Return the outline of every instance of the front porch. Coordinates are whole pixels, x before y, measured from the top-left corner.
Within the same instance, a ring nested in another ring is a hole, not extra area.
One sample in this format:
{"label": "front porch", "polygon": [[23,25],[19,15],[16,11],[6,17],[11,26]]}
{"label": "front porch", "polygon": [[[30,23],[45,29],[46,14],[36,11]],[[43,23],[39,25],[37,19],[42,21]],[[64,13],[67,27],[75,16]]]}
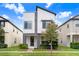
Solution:
{"label": "front porch", "polygon": [[67,39],[71,41],[69,42],[79,42],[79,35],[75,35],[77,34],[73,35],[75,34],[71,35],[67,35]]}
{"label": "front porch", "polygon": [[40,35],[30,34],[26,35],[28,34],[24,34],[23,41],[23,43],[28,44],[28,48],[38,48],[39,47],[41,43],[41,39]]}

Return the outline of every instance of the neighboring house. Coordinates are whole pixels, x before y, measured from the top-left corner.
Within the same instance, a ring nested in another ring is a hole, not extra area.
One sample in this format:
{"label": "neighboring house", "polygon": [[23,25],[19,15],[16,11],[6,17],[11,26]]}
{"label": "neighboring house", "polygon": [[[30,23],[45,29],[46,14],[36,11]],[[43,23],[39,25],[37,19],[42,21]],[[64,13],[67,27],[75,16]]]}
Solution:
{"label": "neighboring house", "polygon": [[48,24],[49,23],[53,21],[51,20],[55,20],[55,18],[56,14],[52,12],[37,6],[36,7],[36,11],[32,13],[30,12],[28,12],[24,13],[23,20],[24,20],[24,24],[23,37],[23,43],[28,44],[28,47],[31,48],[38,48],[40,45],[42,40],[41,39],[41,33],[46,30],[46,28]]}
{"label": "neighboring house", "polygon": [[8,45],[8,47],[15,46],[20,44],[23,43],[23,32],[12,23],[8,20],[0,16],[0,27],[4,29],[5,32],[5,36],[4,43]]}
{"label": "neighboring house", "polygon": [[70,43],[73,42],[79,42],[79,15],[76,16],[70,19],[61,25],[59,26],[57,30],[59,35],[58,36],[59,41],[59,45],[67,46],[70,47]]}

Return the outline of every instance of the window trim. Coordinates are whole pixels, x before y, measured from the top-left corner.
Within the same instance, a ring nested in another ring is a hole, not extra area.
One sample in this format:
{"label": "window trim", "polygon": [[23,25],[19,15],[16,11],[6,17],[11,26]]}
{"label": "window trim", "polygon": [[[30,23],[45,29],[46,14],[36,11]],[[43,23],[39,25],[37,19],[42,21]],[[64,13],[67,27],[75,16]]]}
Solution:
{"label": "window trim", "polygon": [[67,28],[69,28],[69,24],[67,24]]}
{"label": "window trim", "polygon": [[79,24],[75,24],[76,27],[79,27]]}
{"label": "window trim", "polygon": [[[42,20],[42,28],[45,29],[47,28],[47,25],[48,23],[52,23],[52,20]],[[44,23],[45,23],[45,24]],[[46,24],[47,23],[47,24]],[[44,25],[43,24],[44,24]],[[44,26],[45,25],[45,26]]]}
{"label": "window trim", "polygon": [[[32,21],[24,21],[24,29],[32,29]],[[28,23],[28,22],[30,22],[30,23]],[[29,26],[28,24],[30,24]],[[26,22],[27,22],[27,23]],[[26,23],[26,24],[25,23]],[[27,25],[27,26],[26,25]],[[30,26],[30,27],[29,27]]]}

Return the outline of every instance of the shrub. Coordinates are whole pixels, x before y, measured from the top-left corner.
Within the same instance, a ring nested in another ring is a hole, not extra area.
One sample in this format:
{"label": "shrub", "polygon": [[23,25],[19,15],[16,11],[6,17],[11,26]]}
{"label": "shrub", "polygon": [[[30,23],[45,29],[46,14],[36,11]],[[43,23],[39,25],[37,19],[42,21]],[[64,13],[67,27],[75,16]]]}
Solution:
{"label": "shrub", "polygon": [[9,46],[6,44],[4,44],[4,48],[7,48]]}
{"label": "shrub", "polygon": [[[51,45],[49,45],[49,42],[45,41],[47,42],[43,42],[40,46],[39,48],[44,49],[51,49]],[[52,41],[52,49],[57,49],[58,45],[58,42],[56,41]]]}
{"label": "shrub", "polygon": [[42,41],[42,45],[48,45],[50,43],[47,41]]}
{"label": "shrub", "polygon": [[0,44],[4,44],[4,36],[0,36]]}
{"label": "shrub", "polygon": [[0,48],[7,48],[7,44],[0,44]]}
{"label": "shrub", "polygon": [[49,45],[49,42],[47,41],[42,41],[42,43],[39,48],[44,49],[48,49]]}
{"label": "shrub", "polygon": [[79,43],[70,43],[70,47],[75,49],[79,49]]}
{"label": "shrub", "polygon": [[39,48],[43,49],[47,49],[47,45],[45,45],[41,44]]}
{"label": "shrub", "polygon": [[26,44],[21,44],[18,46],[22,49],[27,49],[28,47],[28,45]]}
{"label": "shrub", "polygon": [[53,49],[57,49],[58,47],[58,42],[56,41],[52,41],[52,47]]}

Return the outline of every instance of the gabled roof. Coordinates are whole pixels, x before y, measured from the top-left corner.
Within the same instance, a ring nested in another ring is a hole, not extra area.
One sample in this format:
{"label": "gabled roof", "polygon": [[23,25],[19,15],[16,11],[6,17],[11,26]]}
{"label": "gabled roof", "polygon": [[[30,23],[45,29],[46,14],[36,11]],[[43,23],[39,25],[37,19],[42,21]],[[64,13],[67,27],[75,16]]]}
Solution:
{"label": "gabled roof", "polygon": [[79,19],[79,15],[77,15],[72,18],[74,19]]}
{"label": "gabled roof", "polygon": [[41,7],[37,6],[36,7],[36,12],[38,8],[39,8],[46,11],[55,15],[57,14],[55,13],[50,11]]}
{"label": "gabled roof", "polygon": [[24,31],[21,30],[10,21],[5,18],[1,16],[0,17],[1,18],[5,20],[0,20],[1,21],[9,22],[11,24],[16,28],[22,32]]}
{"label": "gabled roof", "polygon": [[79,15],[77,15],[73,17],[68,20],[58,27],[59,28],[68,22],[72,20],[79,20]]}

